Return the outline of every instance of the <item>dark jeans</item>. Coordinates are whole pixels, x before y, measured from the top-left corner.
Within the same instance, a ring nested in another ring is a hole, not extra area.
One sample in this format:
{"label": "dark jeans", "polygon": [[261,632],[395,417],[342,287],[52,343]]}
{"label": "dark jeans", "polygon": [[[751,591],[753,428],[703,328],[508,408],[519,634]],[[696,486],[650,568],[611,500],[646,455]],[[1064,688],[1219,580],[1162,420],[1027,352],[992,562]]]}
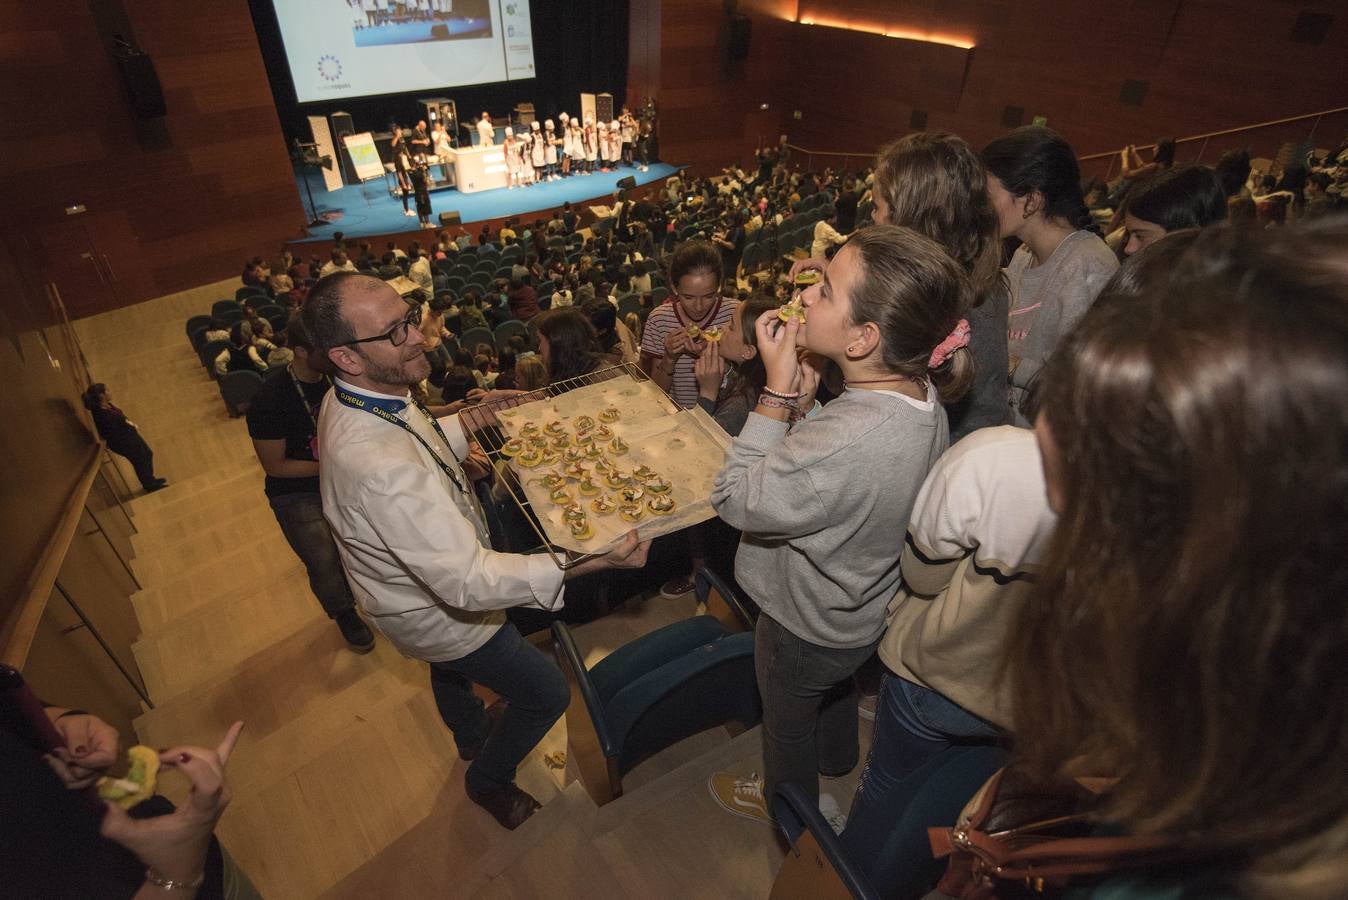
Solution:
{"label": "dark jeans", "polygon": [[323,514],[320,496],[316,491],[277,495],[268,500],[285,537],[292,549],[305,565],[312,591],[330,618],[354,609],[355,603],[343,569],[336,544]]}
{"label": "dark jeans", "polygon": [[432,368],[430,379],[433,384],[442,385],[447,371],[452,365],[452,357],[447,347],[443,342],[432,349],[425,351],[425,355]]}
{"label": "dark jeans", "polygon": [[857,695],[851,676],[871,656],[878,642],[856,649],[836,649],[813,644],[794,635],[765,613],[757,621],[755,639],[755,663],[757,680],[763,706],[762,726],[765,793],[777,818],[786,809],[773,796],[777,784],[789,781],[800,785],[810,797],[818,798],[819,789],[818,775],[841,775],[853,770],[859,759]]}
{"label": "dark jeans", "polygon": [[125,457],[132,465],[136,475],[143,487],[147,490],[156,484],[157,480],[153,469],[153,453],[147,442],[137,434],[118,439],[115,443],[109,443],[109,449]]}
{"label": "dark jeans", "polygon": [[570,700],[570,690],[564,675],[541,651],[526,642],[514,625],[506,623],[487,643],[458,660],[430,663],[431,684],[438,711],[460,748],[478,745],[491,727],[482,702],[472,691],[474,681],[502,696],[508,705],[501,722],[467,770],[465,781],[470,787],[486,791],[506,787],[513,782],[518,765],[565,712]]}
{"label": "dark jeans", "polygon": [[[864,866],[876,887],[896,883],[901,874],[897,869],[905,855],[896,852],[895,844],[904,842],[900,831],[911,831],[896,827],[922,784],[916,773],[933,768],[938,757],[954,758],[945,752],[954,748],[995,744],[1004,735],[996,726],[972,714],[935,691],[886,672],[876,702],[877,713],[873,743],[848,818],[843,840],[850,857]],[[972,789],[956,778],[951,799],[955,813],[981,783],[975,772]]]}

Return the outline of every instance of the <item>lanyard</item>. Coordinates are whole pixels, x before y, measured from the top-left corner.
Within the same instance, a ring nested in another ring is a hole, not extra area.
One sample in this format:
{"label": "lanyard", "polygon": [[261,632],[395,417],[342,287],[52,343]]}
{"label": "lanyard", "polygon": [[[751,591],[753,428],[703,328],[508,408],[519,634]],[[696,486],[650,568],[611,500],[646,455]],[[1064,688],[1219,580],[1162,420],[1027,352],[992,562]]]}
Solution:
{"label": "lanyard", "polygon": [[[301,386],[301,381],[296,375],[292,365],[288,366],[292,382],[297,394],[308,414],[314,427],[315,435],[318,428],[318,424],[316,412],[317,406],[310,403]],[[323,375],[323,381],[328,382],[327,377]]]}
{"label": "lanyard", "polygon": [[[463,484],[452,469],[418,432],[395,414],[407,406],[407,401],[378,398],[354,394],[334,384],[334,389],[337,399],[342,403],[350,407],[371,413],[401,428],[415,438],[428,452],[461,493],[468,494]],[[413,402],[426,418],[446,446],[453,453],[448,440],[439,424],[420,403]]]}

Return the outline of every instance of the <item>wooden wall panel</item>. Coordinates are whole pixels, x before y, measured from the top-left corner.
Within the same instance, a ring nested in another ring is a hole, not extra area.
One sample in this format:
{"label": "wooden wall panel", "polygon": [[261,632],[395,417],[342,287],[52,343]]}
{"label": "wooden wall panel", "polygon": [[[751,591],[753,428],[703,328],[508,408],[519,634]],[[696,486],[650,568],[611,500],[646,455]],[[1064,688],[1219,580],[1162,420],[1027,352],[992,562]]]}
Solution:
{"label": "wooden wall panel", "polygon": [[4,52],[0,67],[7,89],[0,103],[0,155],[7,163],[0,175],[0,193],[7,199],[11,221],[28,232],[31,252],[40,253],[45,230],[61,224],[64,204],[83,203],[92,215],[124,221],[124,234],[105,240],[99,229],[90,229],[95,244],[116,244],[119,253],[108,257],[119,277],[116,291],[82,295],[73,283],[63,292],[73,315],[88,315],[236,274],[245,258],[274,250],[299,234],[304,218],[246,1],[224,0],[193,6],[189,15],[176,0],[137,0],[123,5],[137,44],[152,56],[164,91],[169,115],[151,122],[134,121],[90,3],[56,0],[41,4],[6,4],[0,15],[0,47],[23,48],[23,52]]}
{"label": "wooden wall panel", "polygon": [[[789,0],[738,4],[754,20],[751,61],[723,72],[716,50],[724,4],[707,0],[659,7],[661,131],[666,160],[692,163],[709,175],[734,158],[747,162],[756,142],[746,127],[738,152],[731,151],[729,135],[765,101],[794,144],[818,150],[869,154],[886,141],[909,132],[913,110],[927,112],[927,128],[955,131],[978,147],[1000,134],[1005,107],[1021,107],[1026,123],[1041,114],[1084,155],[1149,142],[1162,133],[1183,137],[1348,104],[1348,9],[1340,2],[1285,2],[1281,0],[1126,0],[1106,6],[1062,0],[919,0],[896,5],[890,0]],[[1305,138],[1309,128],[1301,126],[1209,144],[1202,158],[1211,161],[1224,148],[1252,143],[1256,152],[1272,153],[1279,141]],[[1291,42],[1291,29],[1302,11],[1334,14],[1334,25],[1319,46]],[[926,34],[972,41],[973,51],[896,39],[862,31],[795,24],[797,19],[874,30]],[[1144,103],[1132,107],[1119,101],[1123,82],[1132,79],[1149,83]],[[1336,144],[1344,136],[1340,121],[1326,122],[1316,139],[1321,146]],[[1181,159],[1199,153],[1195,146],[1180,149]],[[715,132],[706,121],[724,123]]]}

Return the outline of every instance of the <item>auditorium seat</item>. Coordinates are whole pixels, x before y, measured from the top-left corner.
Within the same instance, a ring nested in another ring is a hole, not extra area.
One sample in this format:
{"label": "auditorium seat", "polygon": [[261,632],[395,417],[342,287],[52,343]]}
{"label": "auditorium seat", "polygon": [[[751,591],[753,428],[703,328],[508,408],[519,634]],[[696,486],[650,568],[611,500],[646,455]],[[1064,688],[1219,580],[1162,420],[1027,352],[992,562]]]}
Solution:
{"label": "auditorium seat", "polygon": [[257,286],[245,286],[236,290],[235,299],[238,303],[246,299],[257,296],[267,297],[268,295],[265,289]]}
{"label": "auditorium seat", "polygon": [[490,329],[483,327],[475,327],[467,330],[459,338],[461,346],[473,354],[478,344],[484,343],[495,347],[495,336]]}
{"label": "auditorium seat", "polygon": [[209,327],[211,320],[211,316],[205,315],[196,315],[189,318],[186,322],[185,331],[189,339],[194,332],[200,328]]}
{"label": "auditorium seat", "polygon": [[240,321],[244,318],[244,312],[241,307],[230,310],[226,310],[221,312],[218,317],[228,325],[232,325]]}
{"label": "auditorium seat", "polygon": [[497,326],[494,333],[495,346],[499,352],[505,350],[510,337],[517,334],[523,336],[527,342],[529,338],[528,331],[526,324],[518,320],[507,320]]}
{"label": "auditorium seat", "polygon": [[226,299],[214,301],[211,310],[211,316],[218,317],[226,312],[241,309],[238,300]]}
{"label": "auditorium seat", "polygon": [[208,330],[208,326],[202,326],[195,329],[189,337],[193,350],[200,356],[204,347],[207,342],[205,336]]}
{"label": "auditorium seat", "polygon": [[221,339],[207,342],[200,350],[200,356],[202,364],[208,371],[212,378],[216,378],[214,365],[214,361],[219,354],[229,348],[230,344],[228,340]]}
{"label": "auditorium seat", "polygon": [[762,718],[754,671],[752,631],[731,632],[711,615],[699,615],[661,628],[615,650],[588,671],[567,625],[559,621],[552,624],[555,648],[576,679],[607,764],[610,796],[622,795],[622,776],[641,761],[675,743],[707,729],[734,721],[751,728]]}

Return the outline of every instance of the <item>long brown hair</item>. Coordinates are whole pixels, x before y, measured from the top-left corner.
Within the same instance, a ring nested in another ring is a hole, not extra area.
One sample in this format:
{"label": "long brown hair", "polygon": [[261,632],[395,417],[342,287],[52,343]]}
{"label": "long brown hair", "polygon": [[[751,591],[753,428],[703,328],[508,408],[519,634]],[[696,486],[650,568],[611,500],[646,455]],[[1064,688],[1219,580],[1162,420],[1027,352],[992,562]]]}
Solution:
{"label": "long brown hair", "polygon": [[1061,465],[1059,526],[1040,585],[1028,601],[1009,640],[1007,658],[1019,755],[1043,774],[1070,767],[1120,777],[1110,799],[1112,814],[1136,833],[1184,833],[1251,860],[1245,876],[1256,893],[1296,897],[1336,896],[1348,874],[1348,615],[1348,563],[1348,223],[1339,222],[1273,234],[1218,227],[1199,234],[1167,278],[1154,278],[1135,295],[1103,295],[1064,342],[1044,371],[1040,409]]}
{"label": "long brown hair", "polygon": [[851,246],[860,256],[863,274],[850,294],[852,324],[875,323],[881,335],[880,357],[886,369],[924,385],[929,379],[935,387],[942,403],[953,403],[962,398],[972,384],[974,374],[972,357],[967,347],[955,350],[945,362],[933,369],[927,365],[933,350],[951,333],[970,308],[970,284],[962,268],[935,241],[909,228],[887,225],[866,226],[850,236],[845,246]]}
{"label": "long brown hair", "polygon": [[[766,383],[766,370],[760,355],[756,352],[752,358],[738,362],[735,366],[728,387],[727,395],[742,394],[753,406],[753,401],[762,391]],[[758,292],[741,302],[735,312],[739,319],[741,337],[746,346],[757,348],[756,322],[761,315],[780,306],[779,301],[772,295]]]}
{"label": "long brown hair", "polygon": [[924,132],[905,136],[880,149],[875,168],[874,191],[883,198],[889,209],[889,224],[907,226],[935,240],[968,273],[974,294],[974,305],[979,305],[998,288],[1001,277],[1001,248],[997,216],[988,194],[986,172],[978,154],[959,136],[942,132]]}

